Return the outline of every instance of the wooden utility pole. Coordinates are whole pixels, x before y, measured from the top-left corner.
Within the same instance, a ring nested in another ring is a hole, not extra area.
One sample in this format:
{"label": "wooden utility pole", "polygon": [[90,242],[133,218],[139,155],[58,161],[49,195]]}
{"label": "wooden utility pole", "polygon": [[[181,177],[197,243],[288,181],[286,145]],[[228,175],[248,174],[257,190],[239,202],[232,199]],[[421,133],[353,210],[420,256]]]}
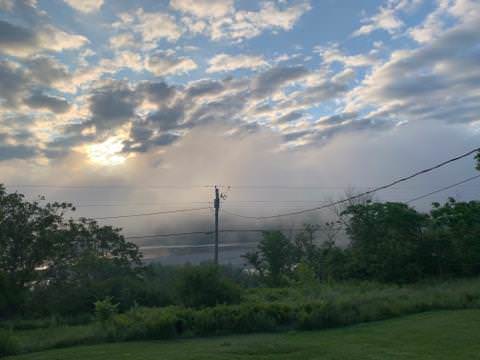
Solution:
{"label": "wooden utility pole", "polygon": [[218,248],[219,246],[219,236],[218,221],[219,217],[220,199],[219,190],[216,185],[215,188],[215,197],[214,201],[215,215],[215,247],[214,262],[217,266],[219,262],[219,260],[218,256],[219,254]]}

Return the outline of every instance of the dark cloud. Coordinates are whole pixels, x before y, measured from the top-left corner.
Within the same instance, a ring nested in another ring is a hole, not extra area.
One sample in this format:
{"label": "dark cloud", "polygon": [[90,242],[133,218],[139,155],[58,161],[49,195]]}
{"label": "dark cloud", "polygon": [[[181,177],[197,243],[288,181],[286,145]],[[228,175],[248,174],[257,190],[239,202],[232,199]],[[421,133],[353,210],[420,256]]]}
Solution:
{"label": "dark cloud", "polygon": [[10,160],[15,159],[27,159],[35,157],[37,155],[37,151],[35,147],[24,145],[18,145],[0,144],[0,161]]}
{"label": "dark cloud", "polygon": [[165,82],[162,81],[158,82],[146,82],[139,85],[138,89],[140,93],[144,93],[147,99],[152,102],[160,105],[165,103],[170,100],[175,96],[176,90],[174,86],[170,86]]}
{"label": "dark cloud", "polygon": [[149,115],[147,120],[152,123],[156,128],[163,130],[169,130],[178,128],[184,117],[184,109],[182,105],[177,105],[173,107],[164,107]]}
{"label": "dark cloud", "polygon": [[12,63],[7,61],[0,61],[0,99],[4,99],[3,100],[6,106],[12,107],[18,104],[20,95],[24,89],[26,84],[28,80],[25,75],[24,72]]}
{"label": "dark cloud", "polygon": [[305,114],[301,112],[297,111],[293,111],[291,112],[286,114],[277,119],[277,122],[280,123],[286,123],[295,121],[301,119]]}
{"label": "dark cloud", "polygon": [[203,97],[203,96],[216,95],[220,94],[221,92],[225,90],[225,86],[222,82],[214,80],[200,80],[202,81],[197,81],[187,87],[186,92],[186,96],[190,98]]}
{"label": "dark cloud", "polygon": [[36,42],[36,37],[35,33],[31,30],[23,27],[12,24],[6,21],[0,20],[0,48],[18,48],[34,46]]}
{"label": "dark cloud", "polygon": [[322,119],[317,123],[325,126],[336,125],[344,123],[347,121],[357,118],[358,114],[354,112],[344,112],[344,113],[332,115]]}
{"label": "dark cloud", "polygon": [[62,64],[54,58],[45,56],[38,56],[33,58],[26,61],[25,65],[28,69],[30,77],[38,82],[42,84],[48,85],[53,84],[58,81],[63,81],[68,79],[71,77],[66,66]]}
{"label": "dark cloud", "polygon": [[303,66],[294,66],[290,67],[275,67],[264,72],[255,78],[252,83],[252,90],[255,96],[260,98],[268,96],[273,94],[283,86],[290,82],[298,80],[308,75],[309,71]]}
{"label": "dark cloud", "polygon": [[48,109],[55,113],[63,113],[67,112],[70,108],[70,104],[64,99],[43,94],[44,93],[33,93],[30,97],[26,98],[24,102],[31,108],[39,109],[38,108],[44,109]]}
{"label": "dark cloud", "polygon": [[115,81],[94,90],[89,99],[92,117],[88,124],[94,124],[98,129],[102,130],[111,129],[123,125],[134,117],[136,108],[141,102],[141,98],[138,93],[131,89],[126,83],[119,81]]}

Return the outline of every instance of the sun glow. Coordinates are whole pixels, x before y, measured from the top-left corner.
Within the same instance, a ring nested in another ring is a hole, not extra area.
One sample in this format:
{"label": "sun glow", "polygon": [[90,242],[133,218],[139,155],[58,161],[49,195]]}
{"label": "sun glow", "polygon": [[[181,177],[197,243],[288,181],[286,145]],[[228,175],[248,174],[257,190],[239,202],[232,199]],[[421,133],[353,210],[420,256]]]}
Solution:
{"label": "sun glow", "polygon": [[90,160],[94,163],[105,166],[112,166],[124,164],[127,159],[126,155],[121,153],[123,146],[121,139],[117,137],[112,137],[101,143],[93,144],[86,147],[86,152]]}

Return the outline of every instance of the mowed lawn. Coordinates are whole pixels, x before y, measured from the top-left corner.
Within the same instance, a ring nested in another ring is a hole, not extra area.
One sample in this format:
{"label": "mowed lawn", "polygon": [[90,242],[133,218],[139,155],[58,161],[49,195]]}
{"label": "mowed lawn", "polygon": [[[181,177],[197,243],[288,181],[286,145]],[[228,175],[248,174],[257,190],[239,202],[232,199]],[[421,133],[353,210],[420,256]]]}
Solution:
{"label": "mowed lawn", "polygon": [[463,310],[459,311],[445,311],[425,313],[389,320],[336,329],[311,332],[292,332],[273,334],[262,334],[170,341],[133,342],[88,346],[83,346],[47,351],[8,358],[18,360],[74,360],[79,359],[100,360],[121,359],[144,360],[223,359],[351,359],[450,359],[480,359],[480,310]]}

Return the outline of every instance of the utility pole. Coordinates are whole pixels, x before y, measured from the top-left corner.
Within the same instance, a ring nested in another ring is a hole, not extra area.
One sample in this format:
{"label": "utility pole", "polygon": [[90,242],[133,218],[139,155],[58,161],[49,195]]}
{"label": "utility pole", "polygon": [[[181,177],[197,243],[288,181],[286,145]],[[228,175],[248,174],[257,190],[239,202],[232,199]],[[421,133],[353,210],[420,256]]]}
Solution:
{"label": "utility pole", "polygon": [[217,186],[215,186],[215,197],[214,201],[215,215],[215,247],[214,262],[217,266],[219,262],[218,256],[219,254],[218,250],[219,244],[219,235],[218,222],[220,203],[220,199],[219,190]]}

